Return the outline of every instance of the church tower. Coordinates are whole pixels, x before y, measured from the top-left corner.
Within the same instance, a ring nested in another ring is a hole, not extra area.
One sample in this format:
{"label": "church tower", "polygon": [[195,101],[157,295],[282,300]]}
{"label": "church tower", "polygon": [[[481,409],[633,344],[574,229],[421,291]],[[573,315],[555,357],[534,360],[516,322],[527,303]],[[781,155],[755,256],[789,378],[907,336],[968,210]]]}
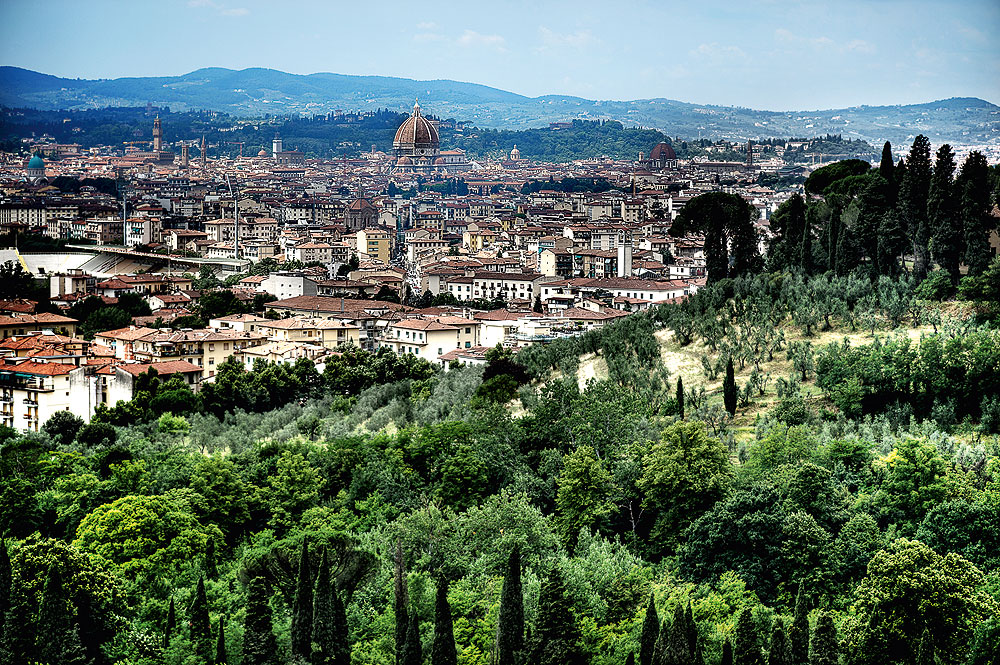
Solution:
{"label": "church tower", "polygon": [[160,118],[157,116],[154,121],[152,134],[153,138],[153,151],[157,153],[162,150],[162,130]]}

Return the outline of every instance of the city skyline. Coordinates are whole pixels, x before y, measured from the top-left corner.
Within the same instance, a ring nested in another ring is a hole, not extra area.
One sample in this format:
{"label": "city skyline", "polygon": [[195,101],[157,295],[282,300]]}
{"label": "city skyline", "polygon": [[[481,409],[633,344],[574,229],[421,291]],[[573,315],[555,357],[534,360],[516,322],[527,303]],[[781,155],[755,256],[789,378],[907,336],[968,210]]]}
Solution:
{"label": "city skyline", "polygon": [[486,85],[533,97],[549,94],[572,95],[593,99],[638,99],[660,97],[692,102],[776,110],[810,110],[860,105],[905,104],[965,96],[1000,102],[1000,46],[988,37],[1000,27],[1000,4],[984,0],[956,3],[883,1],[839,3],[835,9],[821,3],[772,1],[720,7],[638,2],[612,8],[594,3],[532,5],[508,2],[501,10],[471,7],[460,13],[441,3],[404,3],[336,7],[306,1],[293,12],[272,3],[192,0],[185,2],[127,5],[109,1],[88,3],[84,12],[78,4],[8,2],[2,10],[0,60],[5,64],[70,78],[177,75],[205,67],[263,67],[301,74],[318,72],[464,81]]}

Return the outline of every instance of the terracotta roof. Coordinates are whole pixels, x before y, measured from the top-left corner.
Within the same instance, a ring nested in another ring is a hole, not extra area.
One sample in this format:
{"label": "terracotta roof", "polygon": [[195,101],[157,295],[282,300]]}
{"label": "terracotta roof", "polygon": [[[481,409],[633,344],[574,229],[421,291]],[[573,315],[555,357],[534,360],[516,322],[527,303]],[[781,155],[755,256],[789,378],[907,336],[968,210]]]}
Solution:
{"label": "terracotta roof", "polygon": [[202,374],[203,368],[186,361],[177,360],[151,363],[135,363],[121,364],[116,366],[132,375],[137,376],[151,369],[155,369],[159,375],[169,375],[177,373],[195,373]]}
{"label": "terracotta roof", "polygon": [[78,368],[75,365],[60,363],[37,362],[30,360],[14,363],[6,363],[0,367],[0,371],[11,371],[20,373],[47,376],[60,376],[65,375]]}

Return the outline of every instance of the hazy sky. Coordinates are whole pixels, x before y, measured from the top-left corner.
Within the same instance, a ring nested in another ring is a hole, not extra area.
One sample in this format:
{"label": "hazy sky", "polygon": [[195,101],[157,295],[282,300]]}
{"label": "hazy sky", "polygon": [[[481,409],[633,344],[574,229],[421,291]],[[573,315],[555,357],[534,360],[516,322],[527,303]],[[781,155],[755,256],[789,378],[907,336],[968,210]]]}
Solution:
{"label": "hazy sky", "polygon": [[596,99],[670,98],[684,101],[779,110],[800,110],[866,104],[914,103],[955,96],[975,96],[1000,104],[1000,0],[840,0],[835,2],[775,0],[704,0],[657,2],[439,2],[194,0],[0,0],[0,62],[61,76],[86,78],[182,74],[203,67],[267,67],[295,73],[327,72],[386,75],[422,79],[453,79],[490,85],[526,95],[567,94]]}

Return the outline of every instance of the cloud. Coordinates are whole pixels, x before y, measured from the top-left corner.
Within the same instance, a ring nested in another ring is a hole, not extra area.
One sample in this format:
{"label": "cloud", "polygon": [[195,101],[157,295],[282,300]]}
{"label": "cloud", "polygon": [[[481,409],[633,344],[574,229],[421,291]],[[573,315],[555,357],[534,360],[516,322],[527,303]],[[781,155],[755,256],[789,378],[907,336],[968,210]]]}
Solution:
{"label": "cloud", "polygon": [[797,49],[809,49],[815,51],[833,51],[841,53],[854,52],[854,53],[871,54],[876,51],[876,47],[871,43],[861,39],[854,39],[844,43],[839,43],[826,36],[808,37],[796,34],[784,28],[779,28],[774,31],[775,40],[790,47]]}
{"label": "cloud", "polygon": [[577,49],[599,44],[600,40],[593,35],[590,30],[582,29],[572,33],[559,33],[551,30],[544,26],[540,26],[539,33],[541,38],[542,44],[538,51],[546,50],[550,48],[558,48],[569,47]]}
{"label": "cloud", "polygon": [[420,43],[440,42],[445,40],[444,36],[436,33],[426,32],[418,33],[413,36],[413,41]]}
{"label": "cloud", "polygon": [[465,47],[490,48],[501,52],[505,51],[505,38],[499,35],[485,35],[472,30],[465,30],[463,34],[456,40],[458,44]]}
{"label": "cloud", "polygon": [[694,49],[689,51],[689,55],[696,58],[705,60],[718,61],[726,60],[730,61],[735,60],[743,60],[747,58],[747,54],[740,47],[731,45],[721,45],[715,41],[711,43],[703,43]]}
{"label": "cloud", "polygon": [[433,22],[421,22],[416,24],[416,27],[421,30],[427,31],[435,29],[437,26],[437,24]]}

